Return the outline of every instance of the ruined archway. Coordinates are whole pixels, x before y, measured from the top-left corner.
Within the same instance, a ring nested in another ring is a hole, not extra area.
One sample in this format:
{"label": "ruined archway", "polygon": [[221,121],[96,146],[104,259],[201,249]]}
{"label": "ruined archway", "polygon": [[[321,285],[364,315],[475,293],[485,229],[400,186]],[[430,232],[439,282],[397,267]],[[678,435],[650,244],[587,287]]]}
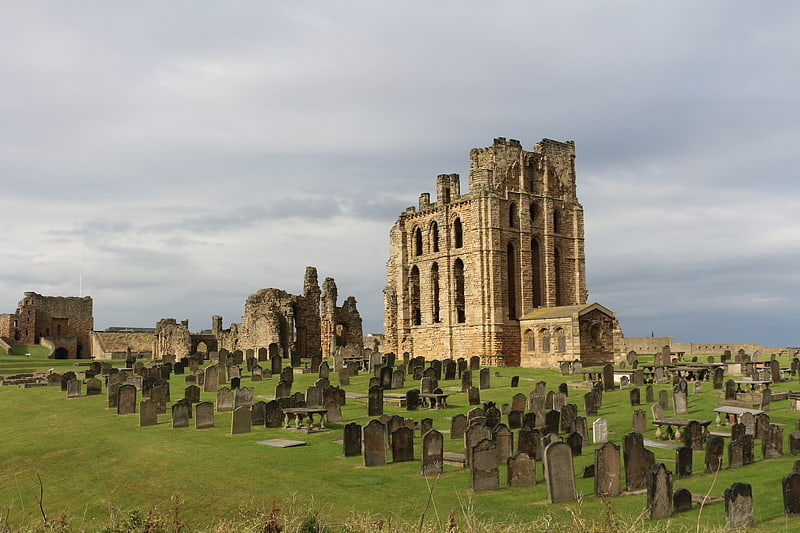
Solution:
{"label": "ruined archway", "polygon": [[69,358],[69,354],[67,349],[63,347],[58,347],[53,353],[53,358],[56,359],[67,359]]}

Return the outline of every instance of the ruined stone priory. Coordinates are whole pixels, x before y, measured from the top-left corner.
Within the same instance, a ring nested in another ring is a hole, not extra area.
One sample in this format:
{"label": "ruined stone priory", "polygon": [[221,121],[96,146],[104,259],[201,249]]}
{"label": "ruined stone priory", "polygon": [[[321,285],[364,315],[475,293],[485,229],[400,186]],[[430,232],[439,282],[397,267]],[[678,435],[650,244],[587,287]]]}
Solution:
{"label": "ruined stone priory", "polygon": [[531,367],[556,367],[559,361],[579,359],[589,365],[622,358],[622,333],[615,314],[598,303],[587,304],[585,266],[583,209],[576,195],[575,143],[543,139],[527,152],[516,139],[496,138],[491,147],[471,149],[467,192],[462,193],[459,174],[440,174],[436,181],[436,199],[422,192],[417,207],[408,207],[398,218],[390,232],[390,250],[384,294],[384,350],[438,359],[480,355],[500,365]]}

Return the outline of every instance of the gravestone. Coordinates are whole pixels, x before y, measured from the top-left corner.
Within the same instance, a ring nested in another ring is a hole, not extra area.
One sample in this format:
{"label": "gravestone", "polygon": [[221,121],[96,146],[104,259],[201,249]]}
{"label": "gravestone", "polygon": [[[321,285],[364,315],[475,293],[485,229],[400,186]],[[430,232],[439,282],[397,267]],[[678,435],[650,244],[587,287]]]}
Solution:
{"label": "gravestone", "polygon": [[623,375],[620,379],[620,390],[624,390],[628,389],[630,380],[628,376]]}
{"label": "gravestone", "polygon": [[723,456],[725,442],[723,437],[714,435],[708,438],[706,443],[705,462],[705,472],[716,472],[722,468]]}
{"label": "gravestone", "polygon": [[425,476],[436,475],[443,472],[444,452],[443,435],[437,431],[432,429],[423,434],[422,441],[421,475]]}
{"label": "gravestone", "polygon": [[508,427],[513,430],[514,429],[520,429],[522,426],[522,419],[523,411],[517,410],[510,410],[507,416],[508,422]]}
{"label": "gravestone", "polygon": [[647,424],[646,415],[645,411],[641,409],[635,409],[632,413],[632,431],[637,433],[644,434],[647,428]]}
{"label": "gravestone", "polygon": [[268,428],[278,428],[283,426],[283,413],[278,400],[274,400],[266,402],[265,420],[264,425]]}
{"label": "gravestone", "polygon": [[770,418],[768,414],[764,413],[759,413],[755,418],[755,439],[763,439],[766,431],[770,424]]}
{"label": "gravestone", "polygon": [[545,427],[547,432],[557,434],[559,433],[560,427],[561,414],[559,411],[551,410],[545,414]]}
{"label": "gravestone", "polygon": [[241,387],[236,389],[234,393],[234,408],[243,406],[246,407],[251,407],[253,403],[254,389],[250,387]]}
{"label": "gravestone", "polygon": [[107,408],[111,408],[116,409],[118,402],[118,391],[122,384],[117,382],[117,383],[110,384],[107,388]]}
{"label": "gravestone", "polygon": [[562,393],[554,393],[552,396],[552,409],[560,411],[566,404],[566,396]]}
{"label": "gravestone", "polygon": [[506,464],[508,459],[513,455],[513,434],[505,424],[499,424],[492,430],[492,439],[497,445],[497,458],[498,464]]}
{"label": "gravestone", "polygon": [[482,390],[490,389],[490,372],[489,368],[482,368],[479,372],[479,388]]}
{"label": "gravestone", "polygon": [[519,381],[520,377],[518,376],[513,376],[511,377],[510,386],[511,388],[515,388],[519,386]]}
{"label": "gravestone", "polygon": [[383,389],[379,386],[374,386],[369,388],[368,395],[368,416],[381,416],[383,413]]}
{"label": "gravestone", "polygon": [[640,399],[640,388],[632,388],[629,393],[629,402],[632,407],[638,406],[641,404]]}
{"label": "gravestone", "polygon": [[598,412],[597,397],[593,390],[584,394],[584,409],[587,416],[597,416]]}
{"label": "gravestone", "polygon": [[736,384],[734,380],[730,379],[725,382],[725,400],[736,400]]}
{"label": "gravestone", "polygon": [[469,359],[469,366],[470,370],[474,371],[480,369],[480,356],[471,356]]}
{"label": "gravestone", "polygon": [[525,395],[521,393],[518,393],[513,396],[510,409],[513,411],[524,411],[527,405],[527,399]]}
{"label": "gravestone", "polygon": [[576,404],[565,404],[560,411],[560,426],[559,428],[561,433],[568,433],[574,431],[574,422],[577,416],[578,409]]}
{"label": "gravestone", "polygon": [[681,446],[676,451],[676,469],[675,478],[680,479],[689,477],[692,475],[693,465],[693,449],[688,446]]}
{"label": "gravestone", "polygon": [[673,495],[673,507],[675,512],[681,512],[690,511],[692,508],[692,492],[685,488],[682,488],[675,491]]}
{"label": "gravestone", "polygon": [[139,417],[139,426],[142,427],[157,425],[157,420],[156,403],[149,399],[140,402]]}
{"label": "gravestone", "polygon": [[500,423],[501,417],[501,411],[495,407],[492,406],[485,409],[486,426],[492,429]]}
{"label": "gravestone", "polygon": [[518,432],[517,439],[517,452],[526,454],[531,458],[535,460],[542,460],[542,437],[541,432],[537,429],[528,427],[524,427]]}
{"label": "gravestone", "polygon": [[604,392],[610,392],[614,391],[614,367],[610,364],[605,364],[602,369],[602,376],[603,388]]}
{"label": "gravestone", "polygon": [[782,485],[784,508],[784,512],[786,516],[794,516],[800,514],[800,474],[793,472],[782,478]]}
{"label": "gravestone", "polygon": [[471,461],[470,466],[472,485],[472,490],[494,490],[499,488],[499,471],[497,457],[497,444],[488,439],[481,439],[471,450]]}
{"label": "gravestone", "polygon": [[741,424],[745,427],[744,434],[749,435],[755,437],[756,431],[756,421],[754,415],[748,412],[742,414],[739,419]]}
{"label": "gravestone", "polygon": [[795,431],[790,433],[789,438],[789,454],[795,456],[800,455],[800,431]]}
{"label": "gravestone", "polygon": [[473,424],[468,427],[464,433],[464,443],[465,463],[465,467],[471,468],[472,462],[471,456],[473,448],[482,440],[491,440],[491,432],[485,425],[477,424]]}
{"label": "gravestone", "polygon": [[602,418],[597,418],[593,423],[593,442],[596,444],[602,444],[608,442],[608,428],[607,421]]}
{"label": "gravestone", "polygon": [[671,474],[663,463],[659,463],[654,469],[648,472],[647,477],[647,505],[649,518],[654,519],[668,518],[671,515],[673,495]]}
{"label": "gravestone", "polygon": [[658,405],[660,406],[662,410],[665,410],[669,408],[668,396],[668,392],[665,390],[660,390],[659,393]]}
{"label": "gravestone", "polygon": [[219,384],[219,367],[216,365],[211,365],[205,369],[204,374],[204,392],[216,392],[218,388]]}
{"label": "gravestone", "polygon": [[647,473],[655,468],[655,458],[653,452],[645,448],[643,442],[643,438],[641,434],[632,432],[625,435],[622,440],[623,457],[626,479],[627,491],[634,491],[646,489],[646,479]]}
{"label": "gravestone", "polygon": [[527,427],[532,429],[536,427],[536,417],[535,413],[529,412],[523,414],[522,419],[522,427]]}
{"label": "gravestone", "polygon": [[767,387],[761,390],[761,400],[760,409],[763,411],[768,411],[770,408],[772,396],[771,388]]}
{"label": "gravestone", "polygon": [[251,411],[251,424],[254,426],[264,426],[266,421],[266,402],[262,400],[263,401],[257,401],[252,404]]}
{"label": "gravestone", "polygon": [[82,390],[82,384],[81,380],[76,379],[72,379],[67,382],[67,398],[76,398],[81,396]]}
{"label": "gravestone", "polygon": [[652,385],[648,385],[645,389],[646,403],[651,404],[654,402],[654,396],[653,387]]}
{"label": "gravestone", "polygon": [[724,368],[720,367],[716,367],[713,371],[713,389],[723,389],[724,372]]}
{"label": "gravestone", "polygon": [[451,420],[450,433],[450,439],[463,439],[464,432],[467,426],[467,418],[464,414],[460,413],[453,416]]}
{"label": "gravestone", "polygon": [[587,418],[580,416],[576,416],[573,422],[572,430],[577,433],[581,435],[583,442],[588,443],[589,439],[587,424]]}
{"label": "gravestone", "polygon": [[276,383],[275,394],[275,399],[291,397],[291,393],[292,383],[286,381],[286,380],[281,379]]}
{"label": "gravestone", "polygon": [[783,428],[774,424],[770,424],[762,436],[762,459],[781,457],[783,453]]}
{"label": "gravestone", "polygon": [[688,415],[688,402],[687,395],[685,390],[674,390],[673,393],[673,410],[676,415]]}
{"label": "gravestone", "polygon": [[480,405],[481,401],[480,400],[480,390],[474,386],[469,388],[468,393],[468,405]]}
{"label": "gravestone", "polygon": [[211,402],[199,402],[195,407],[195,429],[202,429],[214,427],[214,404]]}
{"label": "gravestone", "polygon": [[362,453],[362,427],[356,423],[349,423],[344,426],[343,435],[343,452],[345,457],[349,457],[360,456]]}
{"label": "gravestone", "polygon": [[394,369],[391,367],[385,366],[380,368],[380,376],[379,374],[380,381],[380,385],[383,389],[388,390],[392,388],[393,375]]}
{"label": "gravestone", "polygon": [[594,478],[594,494],[598,496],[616,496],[620,494],[620,450],[618,446],[610,442],[605,442],[603,445],[595,449],[595,458],[594,463],[595,467]]}
{"label": "gravestone", "polygon": [[86,386],[86,396],[98,395],[102,394],[102,383],[99,379],[95,378],[87,379]]}
{"label": "gravestone", "polygon": [[240,406],[233,409],[231,428],[231,434],[239,434],[252,432],[251,431],[252,424],[250,407],[246,406]]}
{"label": "gravestone", "polygon": [[644,370],[642,369],[636,369],[633,374],[633,385],[636,387],[640,387],[644,386]]}
{"label": "gravestone", "polygon": [[220,412],[234,411],[233,394],[230,388],[226,387],[221,387],[217,392],[217,401],[216,410]]}
{"label": "gravestone", "polygon": [[703,449],[703,433],[704,431],[701,425],[695,420],[691,420],[687,425],[684,431],[684,445],[690,447],[694,450],[699,450]]}
{"label": "gravestone", "polygon": [[445,381],[455,380],[457,376],[457,365],[455,361],[451,359],[447,359],[443,364],[444,378]]}
{"label": "gravestone", "polygon": [[171,406],[171,414],[172,428],[181,428],[189,426],[189,410],[186,402],[177,402]]}
{"label": "gravestone", "polygon": [[726,521],[726,529],[739,529],[747,527],[754,524],[752,492],[752,488],[750,484],[737,482],[732,484],[730,488],[726,489],[724,494]]}
{"label": "gravestone", "polygon": [[117,414],[120,415],[132,414],[136,412],[137,388],[133,385],[125,384],[120,386],[117,395]]}
{"label": "gravestone", "polygon": [[517,454],[507,460],[507,480],[508,486],[513,487],[530,486],[536,484],[536,461],[524,453],[519,451]]}
{"label": "gravestone", "polygon": [[414,436],[414,430],[407,427],[397,427],[391,434],[391,442],[392,462],[414,461],[414,448],[413,444]]}
{"label": "gravestone", "polygon": [[572,432],[566,437],[565,442],[569,445],[572,452],[573,457],[578,457],[582,455],[582,449],[583,439],[581,435],[576,432]]}
{"label": "gravestone", "polygon": [[363,429],[363,446],[364,466],[374,466],[386,464],[386,426],[377,419],[372,419]]}
{"label": "gravestone", "polygon": [[693,382],[693,393],[698,394],[702,393],[703,389],[702,387],[703,383],[702,381],[698,380],[697,380]]}
{"label": "gravestone", "polygon": [[543,450],[544,474],[548,495],[548,500],[551,504],[574,500],[577,498],[575,487],[572,452],[570,448],[566,443],[560,442],[552,442]]}
{"label": "gravestone", "polygon": [[392,374],[391,387],[393,389],[400,389],[404,388],[405,384],[405,372],[404,368],[399,367],[395,368]]}
{"label": "gravestone", "polygon": [[189,402],[194,403],[198,403],[200,400],[200,395],[201,389],[196,385],[191,385],[184,388],[184,398],[188,400]]}
{"label": "gravestone", "polygon": [[728,446],[729,468],[737,468],[744,465],[744,441],[743,443],[744,436],[736,438],[732,438]]}

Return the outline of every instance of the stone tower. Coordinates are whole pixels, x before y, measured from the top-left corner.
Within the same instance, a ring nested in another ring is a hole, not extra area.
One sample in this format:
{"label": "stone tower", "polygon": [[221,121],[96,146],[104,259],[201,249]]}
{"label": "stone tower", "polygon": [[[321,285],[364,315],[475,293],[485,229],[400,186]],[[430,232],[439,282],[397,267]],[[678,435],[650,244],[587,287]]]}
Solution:
{"label": "stone tower", "polygon": [[462,195],[458,174],[438,175],[434,202],[426,192],[420,196],[418,208],[411,207],[401,214],[390,231],[390,255],[387,265],[387,283],[384,293],[384,320],[385,350],[439,358],[479,355],[503,355],[507,365],[519,365],[521,347],[520,318],[537,308],[582,305],[586,300],[583,210],[576,196],[574,143],[543,139],[529,151],[523,150],[519,141],[497,138],[491,147],[471,150],[468,191]]}

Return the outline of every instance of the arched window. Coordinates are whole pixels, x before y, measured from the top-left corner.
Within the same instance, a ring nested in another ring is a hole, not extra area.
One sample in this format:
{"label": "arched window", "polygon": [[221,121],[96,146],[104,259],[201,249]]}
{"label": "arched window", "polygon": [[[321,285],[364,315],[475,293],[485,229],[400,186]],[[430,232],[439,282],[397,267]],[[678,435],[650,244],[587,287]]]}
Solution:
{"label": "arched window", "polygon": [[554,210],[552,214],[552,229],[553,233],[559,233],[560,231],[560,214],[558,210]]}
{"label": "arched window", "polygon": [[564,305],[562,293],[562,262],[561,253],[557,247],[554,251],[554,282],[555,300],[556,306]]}
{"label": "arched window", "polygon": [[541,329],[539,335],[539,341],[542,353],[550,353],[550,337],[548,329]]}
{"label": "arched window", "polygon": [[460,218],[456,218],[453,223],[453,227],[454,247],[457,248],[461,248],[463,245],[463,238],[462,231],[463,233],[462,224]]}
{"label": "arched window", "polygon": [[454,284],[455,300],[456,322],[459,323],[466,323],[465,304],[465,293],[464,270],[464,265],[462,259],[456,259],[454,266]]}
{"label": "arched window", "polygon": [[439,295],[440,291],[439,286],[439,270],[438,263],[433,263],[431,270],[431,286],[432,308],[432,320],[434,324],[440,322],[440,310]]}
{"label": "arched window", "polygon": [[561,353],[566,352],[566,337],[565,332],[562,328],[558,328],[555,332],[556,342],[556,352]]}
{"label": "arched window", "polygon": [[517,211],[516,204],[512,202],[509,206],[509,226],[512,228],[516,227]]}
{"label": "arched window", "polygon": [[439,252],[439,238],[438,225],[436,221],[433,221],[430,226],[430,248],[432,252]]}
{"label": "arched window", "polygon": [[423,245],[421,229],[417,227],[414,231],[414,255],[422,255],[423,251]]}
{"label": "arched window", "polygon": [[538,212],[538,208],[535,202],[531,202],[530,206],[529,207],[529,211],[530,221],[532,225],[538,222],[539,215]]}
{"label": "arched window", "polygon": [[532,307],[537,308],[543,306],[542,297],[542,278],[541,274],[542,270],[541,263],[541,256],[539,244],[536,239],[532,239],[531,244],[531,256],[532,292]]}
{"label": "arched window", "polygon": [[421,325],[420,293],[420,276],[418,267],[416,265],[411,268],[409,279],[409,299],[412,325]]}
{"label": "arched window", "polygon": [[516,301],[516,267],[515,252],[513,244],[509,243],[507,247],[507,268],[508,310],[508,318],[513,320],[517,318]]}
{"label": "arched window", "polygon": [[535,345],[536,347],[535,339],[535,335],[532,330],[528,329],[525,333],[526,345],[526,351],[530,353],[535,352]]}

